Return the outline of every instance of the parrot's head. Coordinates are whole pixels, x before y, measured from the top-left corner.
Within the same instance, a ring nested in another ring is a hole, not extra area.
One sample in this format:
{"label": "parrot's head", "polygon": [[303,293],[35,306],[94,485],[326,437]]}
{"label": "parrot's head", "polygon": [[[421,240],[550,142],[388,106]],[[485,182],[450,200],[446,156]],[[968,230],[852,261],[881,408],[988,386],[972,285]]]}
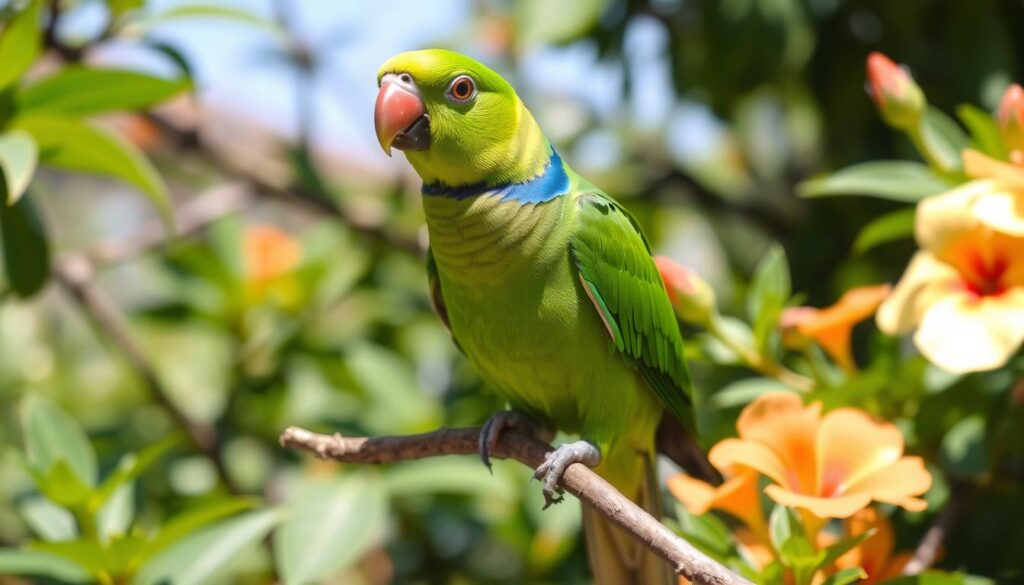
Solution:
{"label": "parrot's head", "polygon": [[378,71],[379,90],[375,107],[375,129],[381,146],[390,156],[392,147],[403,150],[407,158],[425,183],[452,186],[516,182],[527,179],[546,162],[546,142],[533,119],[509,83],[485,65],[458,53],[437,49],[404,52],[388,60]]}

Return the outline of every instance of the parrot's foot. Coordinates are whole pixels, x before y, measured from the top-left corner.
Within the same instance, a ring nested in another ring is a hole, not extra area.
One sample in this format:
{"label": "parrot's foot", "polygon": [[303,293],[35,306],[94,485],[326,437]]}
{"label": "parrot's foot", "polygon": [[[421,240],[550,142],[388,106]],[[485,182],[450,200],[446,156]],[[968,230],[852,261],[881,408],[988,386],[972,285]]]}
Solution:
{"label": "parrot's foot", "polygon": [[522,412],[514,410],[498,411],[490,417],[482,428],[479,437],[479,452],[482,460],[486,467],[491,471],[490,453],[495,449],[501,433],[507,429],[514,428],[521,430],[531,435],[540,437],[547,434],[547,430],[539,422]]}
{"label": "parrot's foot", "polygon": [[570,464],[579,462],[590,467],[596,467],[601,461],[601,451],[593,444],[584,440],[577,441],[560,445],[555,451],[547,454],[544,462],[536,470],[533,478],[543,480],[543,491],[545,499],[544,509],[563,500],[562,491],[557,485]]}

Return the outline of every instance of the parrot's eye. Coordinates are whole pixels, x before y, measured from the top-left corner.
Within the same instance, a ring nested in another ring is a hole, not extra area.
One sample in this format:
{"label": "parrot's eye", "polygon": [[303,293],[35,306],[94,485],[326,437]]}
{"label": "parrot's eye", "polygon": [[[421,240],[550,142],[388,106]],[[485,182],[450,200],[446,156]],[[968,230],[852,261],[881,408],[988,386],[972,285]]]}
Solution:
{"label": "parrot's eye", "polygon": [[454,79],[450,84],[447,93],[450,98],[454,101],[461,104],[465,103],[472,99],[476,94],[476,86],[472,79],[468,76],[462,75]]}

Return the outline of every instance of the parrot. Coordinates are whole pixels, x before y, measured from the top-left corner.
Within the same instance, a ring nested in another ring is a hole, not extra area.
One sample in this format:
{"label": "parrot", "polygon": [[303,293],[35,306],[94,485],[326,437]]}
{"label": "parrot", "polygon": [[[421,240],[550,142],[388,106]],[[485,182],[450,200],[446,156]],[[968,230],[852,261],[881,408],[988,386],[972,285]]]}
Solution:
{"label": "parrot", "polygon": [[[422,180],[421,196],[428,236],[427,273],[431,304],[455,342],[488,387],[505,400],[510,408],[490,416],[480,433],[480,456],[490,469],[490,455],[503,431],[514,428],[535,434],[547,428],[580,438],[556,447],[536,470],[547,506],[562,500],[558,482],[569,464],[583,463],[660,520],[661,491],[656,478],[655,432],[666,411],[691,433],[696,433],[694,393],[684,356],[682,335],[646,236],[633,216],[614,199],[573,170],[560,157],[512,86],[496,72],[468,56],[439,48],[403,52],[387,60],[378,71],[374,120],[377,139],[388,156],[398,148]],[[583,529],[590,568],[597,584],[675,583],[670,566],[601,515],[583,507]]]}

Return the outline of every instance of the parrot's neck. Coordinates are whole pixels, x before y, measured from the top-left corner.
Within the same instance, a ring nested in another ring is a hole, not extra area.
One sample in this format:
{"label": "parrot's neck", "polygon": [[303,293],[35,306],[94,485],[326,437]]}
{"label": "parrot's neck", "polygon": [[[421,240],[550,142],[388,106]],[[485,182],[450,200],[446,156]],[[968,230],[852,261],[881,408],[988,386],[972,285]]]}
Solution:
{"label": "parrot's neck", "polygon": [[434,197],[444,197],[456,199],[466,199],[485,194],[498,197],[503,201],[514,201],[522,204],[546,202],[568,192],[570,187],[570,180],[563,162],[554,149],[549,146],[547,148],[548,156],[545,164],[539,173],[521,181],[498,184],[479,183],[457,187],[449,187],[441,183],[423,184],[422,193],[425,198]]}

